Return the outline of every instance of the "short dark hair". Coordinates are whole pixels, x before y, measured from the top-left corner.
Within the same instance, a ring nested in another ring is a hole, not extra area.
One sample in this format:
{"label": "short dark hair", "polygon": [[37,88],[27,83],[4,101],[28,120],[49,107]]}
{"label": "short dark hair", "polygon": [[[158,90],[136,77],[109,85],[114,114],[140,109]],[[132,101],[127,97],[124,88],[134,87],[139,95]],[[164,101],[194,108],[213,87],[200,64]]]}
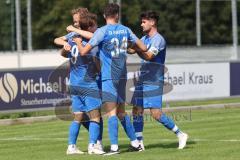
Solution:
{"label": "short dark hair", "polygon": [[118,14],[119,14],[119,8],[120,8],[118,4],[114,3],[111,3],[107,4],[107,5],[104,9],[104,13],[105,17],[112,17]]}
{"label": "short dark hair", "polygon": [[142,12],[140,15],[140,20],[145,19],[150,20],[154,20],[156,22],[156,26],[158,23],[159,17],[157,13],[154,11],[149,10],[149,11]]}
{"label": "short dark hair", "polygon": [[80,28],[84,30],[86,30],[90,27],[92,27],[97,24],[97,15],[89,12],[84,18],[83,16],[81,20],[80,21]]}

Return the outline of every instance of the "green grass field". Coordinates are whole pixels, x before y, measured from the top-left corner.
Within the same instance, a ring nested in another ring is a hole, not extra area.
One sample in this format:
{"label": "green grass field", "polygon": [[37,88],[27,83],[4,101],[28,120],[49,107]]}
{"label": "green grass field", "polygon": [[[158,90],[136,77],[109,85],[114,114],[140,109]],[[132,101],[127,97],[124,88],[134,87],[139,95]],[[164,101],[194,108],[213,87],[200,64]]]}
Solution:
{"label": "green grass field", "polygon": [[[0,160],[55,160],[67,159],[71,160],[88,159],[88,160],[95,159],[120,159],[151,160],[155,159],[166,160],[231,160],[240,160],[240,108],[230,108],[228,109],[213,109],[197,111],[187,112],[182,112],[168,113],[179,121],[176,122],[181,128],[189,134],[190,138],[187,147],[183,150],[177,150],[177,139],[174,134],[173,134],[147,116],[146,119],[144,131],[145,141],[145,146],[146,150],[144,152],[132,153],[127,152],[129,142],[121,127],[120,127],[120,134],[119,139],[121,154],[109,157],[92,155],[80,155],[66,156],[65,152],[66,152],[69,121],[56,121],[37,123],[22,125],[0,126]],[[79,149],[86,151],[88,139],[87,131],[81,127],[78,143]],[[109,149],[109,141],[107,137],[107,130],[105,125],[104,130],[104,140],[105,148]]]}
{"label": "green grass field", "polygon": [[[168,106],[174,107],[185,106],[193,106],[202,105],[221,104],[235,104],[240,103],[240,97],[230,97],[226,98],[218,99],[213,99],[203,100],[205,99],[200,100],[182,101],[172,101],[168,102]],[[49,110],[35,111],[24,111],[24,112],[20,110],[21,111],[15,110],[15,112],[13,113],[1,113],[0,111],[0,119],[13,119],[27,117],[32,117],[43,116],[52,115],[56,114],[54,108]],[[126,108],[131,110],[132,108],[132,106],[126,106]],[[164,102],[162,107],[166,107],[166,102]]]}

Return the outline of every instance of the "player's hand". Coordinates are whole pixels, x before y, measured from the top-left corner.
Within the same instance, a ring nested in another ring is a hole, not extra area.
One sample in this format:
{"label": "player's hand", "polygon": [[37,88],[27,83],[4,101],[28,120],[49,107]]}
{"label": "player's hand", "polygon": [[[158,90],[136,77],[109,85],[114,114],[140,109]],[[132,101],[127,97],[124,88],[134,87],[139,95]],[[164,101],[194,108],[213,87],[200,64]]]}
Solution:
{"label": "player's hand", "polygon": [[74,37],[76,38],[73,38],[73,41],[77,44],[81,44],[82,42],[82,38],[78,37]]}
{"label": "player's hand", "polygon": [[72,25],[68,25],[70,26],[66,27],[67,32],[74,32],[76,28]]}
{"label": "player's hand", "polygon": [[130,48],[128,48],[127,51],[128,54],[135,54],[136,52],[134,49]]}
{"label": "player's hand", "polygon": [[70,45],[67,43],[65,43],[63,47],[65,49],[63,50],[70,51],[71,49],[71,45]]}

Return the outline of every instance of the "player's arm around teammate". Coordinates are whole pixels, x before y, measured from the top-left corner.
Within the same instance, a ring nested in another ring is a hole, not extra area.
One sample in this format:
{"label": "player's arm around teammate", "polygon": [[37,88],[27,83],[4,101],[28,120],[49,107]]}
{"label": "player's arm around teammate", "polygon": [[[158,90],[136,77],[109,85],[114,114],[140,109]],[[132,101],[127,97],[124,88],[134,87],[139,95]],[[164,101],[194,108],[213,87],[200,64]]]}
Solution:
{"label": "player's arm around teammate", "polygon": [[[80,36],[74,32],[71,32],[65,36],[60,37],[55,39],[55,43],[59,44],[64,46],[61,52],[62,56],[74,59],[70,61],[71,63],[70,80],[70,92],[72,100],[72,110],[74,117],[74,119],[71,124],[69,130],[69,145],[67,150],[67,154],[82,154],[83,152],[79,150],[76,146],[77,139],[79,130],[82,123],[86,129],[89,130],[90,137],[89,142],[89,154],[100,154],[104,153],[100,142],[97,149],[95,145],[97,140],[99,142],[102,140],[102,130],[98,128],[101,127],[102,123],[100,116],[100,111],[95,107],[99,107],[101,105],[100,100],[94,100],[97,104],[95,106],[89,106],[90,109],[86,109],[89,111],[89,115],[90,121],[83,118],[86,117],[85,110],[86,110],[85,106],[90,100],[87,101],[81,94],[82,87],[78,85],[83,77],[79,77],[80,73],[84,71],[78,70],[77,66],[82,64],[77,61],[79,54],[75,55],[74,50],[71,50],[72,46],[74,49],[74,45],[73,40],[75,36]],[[73,21],[76,28],[80,28],[80,22],[85,19],[89,20],[89,16],[90,14],[86,8],[80,8],[72,10]],[[72,77],[77,77],[75,78],[71,78]],[[78,80],[76,79],[78,76]]]}
{"label": "player's arm around teammate", "polygon": [[142,51],[146,51],[146,47],[132,32],[128,27],[118,24],[119,12],[119,5],[111,3],[107,5],[104,10],[104,17],[106,21],[106,25],[98,29],[90,40],[88,44],[83,47],[81,43],[81,39],[76,39],[75,43],[76,42],[81,55],[87,55],[92,48],[92,47],[99,46],[100,50],[101,67],[102,81],[102,98],[104,105],[108,118],[108,127],[109,137],[111,144],[111,151],[107,155],[115,154],[119,153],[118,148],[118,117],[120,118],[123,126],[128,136],[131,141],[131,146],[134,146],[135,151],[139,151],[139,145],[136,139],[132,125],[129,117],[127,117],[124,109],[125,103],[125,94],[126,78],[126,55],[127,41],[129,40],[134,42]]}
{"label": "player's arm around teammate", "polygon": [[[141,94],[135,92],[131,102],[134,106],[132,111],[134,118],[134,122],[133,124],[135,129],[136,135],[142,146],[143,146],[143,134],[142,136],[143,128],[143,113],[144,109],[149,109],[152,116],[156,121],[164,125],[168,129],[175,133],[179,140],[179,149],[183,149],[186,145],[187,139],[188,139],[188,135],[182,132],[174,122],[172,119],[162,112],[162,99],[164,79],[164,67],[166,52],[166,43],[164,38],[158,33],[157,29],[157,25],[159,17],[156,12],[151,11],[147,11],[140,14],[141,26],[143,31],[146,35],[141,39],[148,48],[148,52],[141,52],[136,47],[135,49],[140,57],[145,60],[142,64],[141,73],[144,73],[147,68],[148,76],[144,75],[140,75],[138,86],[141,90]],[[152,90],[156,92],[148,92]],[[154,85],[158,83],[158,86]]]}
{"label": "player's arm around teammate", "polygon": [[[67,154],[83,154],[83,152],[76,147],[76,144],[79,131],[83,117],[84,113],[82,112],[73,112],[73,120],[69,128],[68,147],[66,153]],[[59,37],[54,39],[54,43],[57,45],[62,46],[64,47],[61,49],[61,55],[66,58],[69,58],[69,54],[71,51],[71,45],[68,43],[76,34],[72,32],[64,36]],[[73,22],[74,26],[79,27],[79,23],[80,19],[81,16],[85,16],[88,11],[86,8],[85,8],[79,7],[81,8],[74,9],[72,10],[72,14]],[[88,129],[87,124],[84,123],[84,126]],[[73,96],[71,96],[72,98],[72,103],[74,103]],[[70,73],[71,75],[71,70]]]}
{"label": "player's arm around teammate", "polygon": [[[67,58],[67,54],[71,49],[71,47],[68,42],[68,39],[73,37],[77,35],[75,32],[70,32],[70,33],[64,36],[58,37],[54,39],[54,43],[59,46],[63,46],[63,48],[60,53],[63,57]],[[76,9],[73,9],[71,13],[72,15],[73,21],[73,25],[75,29],[79,28],[79,23],[81,18],[86,16],[88,12],[88,10],[89,9],[80,7]]]}
{"label": "player's arm around teammate", "polygon": [[91,39],[93,35],[93,32],[86,31],[81,29],[82,28],[77,28],[72,25],[70,25],[65,29],[69,32],[73,32],[77,33],[81,36],[87,39]]}

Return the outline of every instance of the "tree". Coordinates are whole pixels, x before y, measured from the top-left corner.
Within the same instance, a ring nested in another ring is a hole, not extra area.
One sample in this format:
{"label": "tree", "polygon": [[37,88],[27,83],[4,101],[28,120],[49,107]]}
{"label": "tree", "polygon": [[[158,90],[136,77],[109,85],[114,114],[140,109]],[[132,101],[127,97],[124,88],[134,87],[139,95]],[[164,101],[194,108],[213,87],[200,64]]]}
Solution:
{"label": "tree", "polygon": [[205,1],[201,2],[201,8],[202,32],[202,38],[203,44],[222,44],[231,43],[232,41],[232,30],[231,25],[232,27],[231,14],[231,1]]}
{"label": "tree", "polygon": [[0,50],[2,51],[11,50],[11,44],[14,43],[14,39],[11,38],[11,1],[9,0],[1,0],[0,3],[0,13],[1,17],[5,17],[6,18],[2,18],[0,22],[0,37],[1,35]]}
{"label": "tree", "polygon": [[[72,19],[71,10],[78,7],[82,6],[87,8],[91,11],[99,15],[101,11],[100,10],[107,2],[106,0],[92,1],[90,2],[87,0],[78,1],[74,0],[54,0],[56,1],[40,0],[41,1],[35,0],[33,6],[33,10],[35,11],[33,14],[33,31],[37,31],[33,33],[33,39],[34,39],[33,43],[35,49],[48,48],[54,48],[54,46],[53,41],[55,37],[62,36],[66,34],[67,34],[66,29],[68,25],[72,24]],[[103,23],[103,19],[99,18],[101,23]]]}
{"label": "tree", "polygon": [[[122,0],[122,7],[121,11],[122,15],[122,23],[127,26],[128,26],[140,37],[143,35],[139,20],[139,16],[142,11],[149,10],[153,10],[158,12],[160,17],[158,28],[160,32],[166,39],[169,45],[195,45],[196,43],[195,8],[196,2],[195,0],[133,0]],[[108,2],[108,0],[32,0],[32,22],[33,44],[33,49],[47,49],[56,48],[53,43],[54,38],[60,36],[67,34],[66,30],[66,26],[72,24],[71,10],[80,6],[86,7],[92,12],[98,14],[98,25],[101,26],[105,24],[105,21],[102,15],[104,7]],[[201,14],[202,40],[203,44],[224,44],[233,42],[232,41],[231,1],[201,1]],[[11,50],[12,39],[11,38],[11,7],[10,2],[15,2],[12,0],[0,0],[0,16],[8,18],[2,18],[0,22],[1,29],[0,32],[1,37],[0,50]],[[26,0],[21,0],[22,24],[23,49],[27,49],[27,23]],[[240,23],[240,3],[238,3],[238,23]]]}

